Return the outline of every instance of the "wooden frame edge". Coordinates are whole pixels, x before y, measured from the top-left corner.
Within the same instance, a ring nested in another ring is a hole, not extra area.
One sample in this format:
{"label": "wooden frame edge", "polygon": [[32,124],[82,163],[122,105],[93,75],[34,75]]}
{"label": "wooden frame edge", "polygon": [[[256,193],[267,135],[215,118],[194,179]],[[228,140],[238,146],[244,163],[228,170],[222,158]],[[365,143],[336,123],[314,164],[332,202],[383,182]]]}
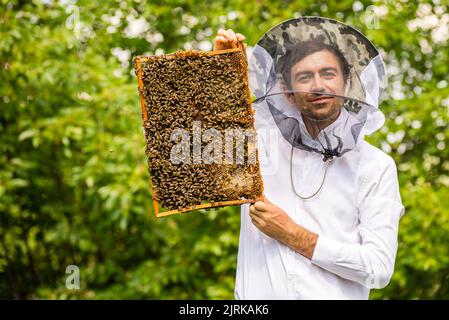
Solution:
{"label": "wooden frame edge", "polygon": [[159,218],[172,215],[177,214],[183,213],[195,210],[212,208],[217,207],[236,205],[255,202],[257,200],[251,199],[246,199],[244,200],[234,200],[218,202],[213,202],[205,204],[195,205],[193,206],[180,209],[167,211],[165,212],[160,213],[155,217]]}

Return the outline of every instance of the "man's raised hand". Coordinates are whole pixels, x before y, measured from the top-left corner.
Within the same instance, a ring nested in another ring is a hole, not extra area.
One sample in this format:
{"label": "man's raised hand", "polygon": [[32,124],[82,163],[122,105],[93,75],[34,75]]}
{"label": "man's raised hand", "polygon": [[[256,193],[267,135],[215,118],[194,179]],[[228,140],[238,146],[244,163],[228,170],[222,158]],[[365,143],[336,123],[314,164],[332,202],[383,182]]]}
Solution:
{"label": "man's raised hand", "polygon": [[[214,40],[214,51],[220,50],[224,50],[234,48],[236,48],[240,45],[238,44],[242,42],[246,39],[245,38],[242,34],[238,33],[236,33],[231,29],[219,29],[217,33],[217,35]],[[244,45],[246,49],[246,44],[244,44]]]}

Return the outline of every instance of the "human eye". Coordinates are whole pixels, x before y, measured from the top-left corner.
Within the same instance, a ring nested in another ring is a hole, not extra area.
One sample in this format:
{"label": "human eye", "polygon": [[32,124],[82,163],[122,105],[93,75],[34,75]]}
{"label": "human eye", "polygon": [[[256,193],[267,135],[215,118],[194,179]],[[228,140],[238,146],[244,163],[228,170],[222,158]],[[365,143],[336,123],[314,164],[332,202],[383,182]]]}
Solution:
{"label": "human eye", "polygon": [[335,77],[336,75],[336,73],[332,71],[326,71],[322,73],[322,76],[327,79],[330,79]]}
{"label": "human eye", "polygon": [[302,74],[304,75],[298,75],[296,78],[296,79],[298,82],[302,82],[302,83],[306,82],[310,79],[310,75],[306,74]]}

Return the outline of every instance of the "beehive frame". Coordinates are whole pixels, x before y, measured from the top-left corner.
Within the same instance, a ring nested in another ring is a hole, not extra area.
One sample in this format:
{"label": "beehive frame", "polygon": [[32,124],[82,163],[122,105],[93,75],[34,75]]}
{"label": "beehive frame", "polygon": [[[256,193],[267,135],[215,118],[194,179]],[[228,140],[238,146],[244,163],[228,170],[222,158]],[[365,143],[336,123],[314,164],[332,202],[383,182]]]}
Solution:
{"label": "beehive frame", "polygon": [[[184,207],[179,209],[160,212],[159,207],[159,201],[156,195],[154,184],[153,176],[150,174],[150,185],[152,196],[154,215],[158,218],[180,213],[184,213],[192,210],[207,209],[217,207],[236,205],[253,202],[257,199],[243,199],[227,201],[221,201],[206,203]],[[138,84],[142,111],[142,117],[144,130],[149,127],[149,117],[143,92],[144,88],[142,65],[144,63],[150,58],[146,56],[138,56],[134,58],[134,63],[138,80]],[[225,50],[206,52],[207,56],[210,56],[238,52],[240,51],[246,62],[246,52],[241,43],[238,48],[234,48]],[[248,79],[246,79],[245,85],[247,89],[247,95],[246,99],[248,105],[251,105],[251,96],[248,84]],[[258,160],[257,162],[257,172],[260,172]],[[263,185],[261,181],[261,187],[263,190]],[[170,57],[171,55],[165,55],[166,57]],[[175,59],[175,55],[173,55]],[[252,129],[254,129],[253,125]]]}

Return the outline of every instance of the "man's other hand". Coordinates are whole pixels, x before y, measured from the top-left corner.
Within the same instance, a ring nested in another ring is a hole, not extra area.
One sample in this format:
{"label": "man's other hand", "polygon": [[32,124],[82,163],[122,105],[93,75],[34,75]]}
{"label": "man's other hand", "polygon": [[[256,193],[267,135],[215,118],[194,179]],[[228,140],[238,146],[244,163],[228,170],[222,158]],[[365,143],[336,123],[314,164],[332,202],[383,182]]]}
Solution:
{"label": "man's other hand", "polygon": [[295,223],[286,212],[272,203],[263,195],[261,200],[257,200],[249,209],[249,214],[253,224],[262,232],[268,236],[288,246],[309,259],[312,259],[315,247],[318,240],[318,234],[314,233]]}
{"label": "man's other hand", "polygon": [[295,223],[283,210],[272,203],[263,195],[261,199],[255,202],[249,209],[252,222],[258,229],[270,237],[279,241],[285,244],[291,236]]}

